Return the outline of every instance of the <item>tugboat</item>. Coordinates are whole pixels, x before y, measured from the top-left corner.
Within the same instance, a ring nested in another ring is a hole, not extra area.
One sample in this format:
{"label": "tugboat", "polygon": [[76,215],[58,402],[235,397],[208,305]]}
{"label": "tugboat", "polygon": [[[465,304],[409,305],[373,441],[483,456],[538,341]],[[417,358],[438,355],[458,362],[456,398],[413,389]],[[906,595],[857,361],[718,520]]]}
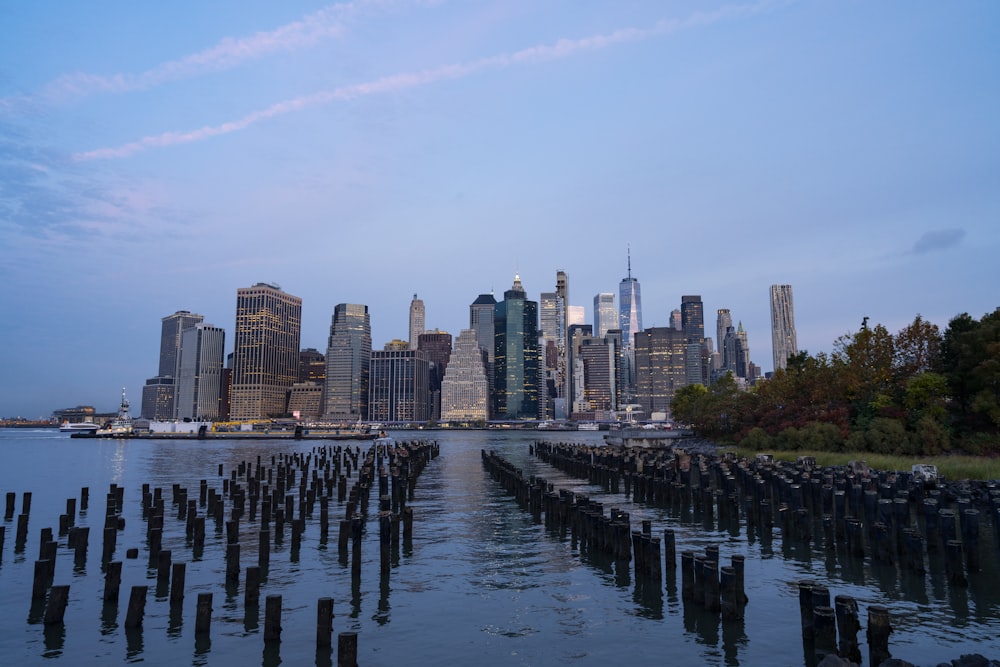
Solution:
{"label": "tugboat", "polygon": [[126,397],[125,388],[123,387],[120,407],[117,417],[113,420],[107,423],[101,428],[88,432],[75,432],[70,435],[74,438],[80,437],[91,438],[95,437],[114,438],[128,438],[134,435],[133,421],[129,412],[129,402]]}

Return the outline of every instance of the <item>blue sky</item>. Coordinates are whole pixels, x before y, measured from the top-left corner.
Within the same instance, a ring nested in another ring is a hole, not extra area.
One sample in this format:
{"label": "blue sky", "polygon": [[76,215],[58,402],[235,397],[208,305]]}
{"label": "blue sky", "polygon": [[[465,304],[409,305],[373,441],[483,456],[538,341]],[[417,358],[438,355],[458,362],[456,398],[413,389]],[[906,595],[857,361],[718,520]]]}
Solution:
{"label": "blue sky", "polygon": [[407,335],[408,303],[415,292],[426,302],[427,324],[456,334],[468,324],[468,306],[481,292],[508,290],[517,271],[531,297],[554,289],[557,269],[568,272],[571,302],[591,312],[595,293],[618,290],[630,244],[633,274],[641,281],[645,326],[664,325],[684,294],[702,294],[712,336],[715,309],[727,306],[748,331],[752,361],[771,371],[768,288],[773,282],[793,284],[799,347],[817,353],[868,317],[895,332],[919,314],[943,327],[958,312],[979,317],[999,306],[1000,268],[1000,4],[990,0],[957,2],[817,0],[746,2],[539,0],[375,0],[346,3],[286,2],[139,3],[111,1],[0,4],[0,199],[0,415],[38,417],[77,403],[112,411],[123,385],[137,403],[144,380],[156,373],[161,317],[185,308],[226,329],[231,350],[236,288],[272,281],[303,299],[302,346],[323,349],[335,303],[368,303],[375,347]]}

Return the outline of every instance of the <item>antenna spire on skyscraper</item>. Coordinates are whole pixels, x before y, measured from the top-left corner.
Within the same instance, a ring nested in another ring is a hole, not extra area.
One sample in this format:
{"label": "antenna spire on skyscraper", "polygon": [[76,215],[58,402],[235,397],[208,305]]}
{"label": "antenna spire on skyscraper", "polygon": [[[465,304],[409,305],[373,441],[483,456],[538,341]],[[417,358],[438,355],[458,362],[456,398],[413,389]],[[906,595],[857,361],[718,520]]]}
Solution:
{"label": "antenna spire on skyscraper", "polygon": [[627,258],[628,274],[627,276],[630,281],[631,279],[631,272],[630,249],[630,244],[627,244]]}

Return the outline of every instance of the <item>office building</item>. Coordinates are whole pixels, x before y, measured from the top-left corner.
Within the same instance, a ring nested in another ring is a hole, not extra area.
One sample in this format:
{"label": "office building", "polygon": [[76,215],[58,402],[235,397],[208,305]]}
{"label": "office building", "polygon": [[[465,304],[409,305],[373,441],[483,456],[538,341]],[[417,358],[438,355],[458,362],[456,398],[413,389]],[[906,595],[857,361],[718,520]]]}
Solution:
{"label": "office building", "polygon": [[157,421],[169,420],[173,418],[175,401],[175,378],[171,376],[158,376],[147,379],[142,391],[140,414],[142,418]]}
{"label": "office building", "polygon": [[212,421],[219,419],[222,393],[222,373],[225,354],[225,334],[224,329],[200,322],[182,332],[178,368],[175,412],[174,417],[179,420]]}
{"label": "office building", "polygon": [[161,319],[161,337],[158,376],[164,376],[177,377],[177,367],[181,342],[181,336],[183,331],[203,321],[204,317],[198,314],[193,314],[186,310],[182,310]]}
{"label": "office building", "polygon": [[644,418],[651,419],[661,415],[669,416],[670,405],[676,391],[687,385],[687,341],[683,332],[672,327],[654,327],[643,331],[636,335],[635,355],[636,383],[636,397]]}
{"label": "office building", "polygon": [[731,309],[721,308],[717,310],[716,344],[718,353],[724,356],[724,344],[727,331],[732,325]]}
{"label": "office building", "polygon": [[325,355],[314,348],[308,348],[300,351],[299,358],[299,365],[298,382],[303,383],[315,383],[321,386],[324,384],[326,368]]}
{"label": "office building", "polygon": [[326,374],[324,419],[335,421],[358,421],[368,417],[369,377],[372,346],[370,319],[367,305],[342,303],[335,306],[330,332],[326,357]]}
{"label": "office building", "polygon": [[440,416],[441,387],[452,351],[452,338],[451,334],[436,329],[432,331],[426,331],[418,336],[418,349],[425,353],[430,363],[429,378],[429,391],[428,398],[430,402],[428,410],[429,418],[437,420]]}
{"label": "office building", "polygon": [[474,329],[463,329],[454,343],[454,347],[441,386],[441,421],[485,421],[489,419],[490,391],[486,373],[487,361],[486,352],[479,346]]}
{"label": "office building", "polygon": [[389,343],[385,350],[371,351],[370,362],[368,407],[368,420],[378,422],[423,422],[428,420],[430,362],[426,353],[420,350],[405,349]]}
{"label": "office building", "polygon": [[704,338],[704,308],[700,295],[687,295],[682,296],[681,307],[681,328],[684,333],[686,338],[689,343],[701,343]]}
{"label": "office building", "polygon": [[285,414],[287,409],[287,391],[298,380],[302,302],[300,298],[286,293],[277,286],[261,282],[251,287],[238,289],[232,382],[230,401],[230,418],[237,421],[259,419]]}
{"label": "office building", "polygon": [[593,316],[594,314],[594,332],[596,337],[603,339],[609,330],[618,329],[619,325],[618,313],[616,307],[614,293],[600,293],[594,296]]}
{"label": "office building", "polygon": [[528,299],[519,278],[516,274],[512,287],[504,293],[504,300],[496,304],[494,317],[495,339],[494,418],[510,420],[517,419],[536,419],[539,414],[539,359],[538,310],[537,303]]}
{"label": "office building", "polygon": [[414,294],[410,305],[409,314],[409,345],[410,349],[418,349],[418,338],[425,330],[425,311],[424,302]]}
{"label": "office building", "polygon": [[770,285],[772,344],[774,371],[786,368],[788,358],[798,352],[794,320],[794,312],[792,290],[792,285]]}

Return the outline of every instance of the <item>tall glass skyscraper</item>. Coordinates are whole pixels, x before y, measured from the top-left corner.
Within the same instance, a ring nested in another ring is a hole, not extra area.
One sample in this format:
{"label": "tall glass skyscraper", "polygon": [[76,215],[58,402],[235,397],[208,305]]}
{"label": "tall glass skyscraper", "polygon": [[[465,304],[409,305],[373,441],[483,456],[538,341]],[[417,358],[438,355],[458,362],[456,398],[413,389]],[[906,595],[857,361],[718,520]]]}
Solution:
{"label": "tall glass skyscraper", "polygon": [[594,332],[596,337],[603,339],[609,330],[617,329],[619,325],[617,310],[615,304],[615,298],[613,293],[600,293],[594,296],[594,305],[593,309],[594,321]]}
{"label": "tall glass skyscraper", "polygon": [[512,288],[504,293],[504,299],[495,306],[495,358],[494,417],[500,419],[537,419],[539,411],[539,358],[538,307],[536,302],[528,300],[519,278],[516,274]]}
{"label": "tall glass skyscraper", "polygon": [[238,289],[230,415],[233,420],[248,420],[265,418],[286,413],[287,391],[298,378],[301,322],[301,298],[283,292],[277,285],[258,283],[251,287]]}
{"label": "tall glass skyscraper", "polygon": [[369,377],[372,348],[371,329],[367,305],[341,303],[335,306],[328,342],[324,418],[329,420],[356,421],[368,418]]}
{"label": "tall glass skyscraper", "polygon": [[200,322],[192,327],[183,331],[178,368],[175,415],[176,419],[215,420],[219,418],[222,393],[222,385],[221,381],[225,352],[225,336],[224,329]]}
{"label": "tall glass skyscraper", "polygon": [[795,328],[792,289],[791,285],[776,285],[770,285],[772,346],[774,370],[786,368],[788,358],[798,352]]}
{"label": "tall glass skyscraper", "polygon": [[631,404],[635,398],[636,386],[635,361],[635,336],[643,330],[642,323],[641,294],[639,282],[631,274],[631,263],[629,250],[628,261],[628,273],[626,278],[621,281],[619,288],[619,327],[622,333],[622,355],[621,359],[622,375],[622,403]]}
{"label": "tall glass skyscraper", "polygon": [[688,342],[691,343],[700,343],[704,338],[704,308],[700,295],[682,295],[681,309],[682,329]]}

